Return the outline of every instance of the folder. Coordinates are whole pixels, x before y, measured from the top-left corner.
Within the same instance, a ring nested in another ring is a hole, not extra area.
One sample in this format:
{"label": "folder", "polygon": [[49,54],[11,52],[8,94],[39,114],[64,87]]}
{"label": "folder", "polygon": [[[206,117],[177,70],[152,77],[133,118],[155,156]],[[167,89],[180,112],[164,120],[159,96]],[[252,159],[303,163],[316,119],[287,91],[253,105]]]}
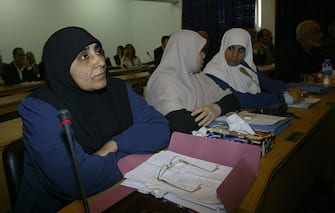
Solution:
{"label": "folder", "polygon": [[[292,118],[290,117],[285,117],[272,115],[253,113],[245,112],[241,112],[240,111],[239,116],[247,122],[250,126],[252,128],[255,130],[259,130],[263,131],[272,132],[277,136],[289,126],[292,122]],[[225,116],[221,116],[211,123],[210,126],[216,125],[218,123],[222,122],[226,123],[226,119]]]}
{"label": "folder", "polygon": [[311,94],[322,94],[326,93],[335,89],[335,86],[333,85],[327,85],[327,86],[320,84],[315,84],[297,83],[291,83],[287,84],[291,87],[294,87],[299,88],[306,91]]}
{"label": "folder", "polygon": [[[220,139],[214,139],[186,134],[177,132],[173,132],[168,149],[169,150],[184,155],[216,163],[227,166],[234,167],[230,173],[224,180],[217,189],[217,194],[228,212],[233,212],[235,211],[255,180],[258,173],[259,162],[261,155],[261,147],[248,144],[226,142]],[[120,185],[97,199],[90,205],[92,210],[101,211],[109,207],[135,190],[124,186]],[[120,170],[124,174],[136,167],[146,160],[152,155],[146,155],[133,154],[121,159],[118,163]]]}

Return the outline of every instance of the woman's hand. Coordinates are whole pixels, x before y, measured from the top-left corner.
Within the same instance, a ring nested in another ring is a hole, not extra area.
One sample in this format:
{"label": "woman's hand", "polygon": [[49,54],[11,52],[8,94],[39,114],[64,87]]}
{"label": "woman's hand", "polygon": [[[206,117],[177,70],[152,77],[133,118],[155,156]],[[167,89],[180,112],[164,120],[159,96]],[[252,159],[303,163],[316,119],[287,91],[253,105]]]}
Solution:
{"label": "woman's hand", "polygon": [[111,152],[116,152],[117,150],[117,145],[115,141],[111,140],[107,142],[99,149],[94,153],[100,156],[105,156]]}
{"label": "woman's hand", "polygon": [[296,104],[301,103],[304,99],[304,91],[302,89],[296,88],[290,88],[287,90],[289,94],[293,99],[294,104]]}
{"label": "woman's hand", "polygon": [[209,104],[211,105],[206,105],[198,107],[192,110],[191,116],[195,117],[195,122],[197,122],[199,126],[207,126],[217,117],[221,114],[221,109],[219,105],[217,104]]}

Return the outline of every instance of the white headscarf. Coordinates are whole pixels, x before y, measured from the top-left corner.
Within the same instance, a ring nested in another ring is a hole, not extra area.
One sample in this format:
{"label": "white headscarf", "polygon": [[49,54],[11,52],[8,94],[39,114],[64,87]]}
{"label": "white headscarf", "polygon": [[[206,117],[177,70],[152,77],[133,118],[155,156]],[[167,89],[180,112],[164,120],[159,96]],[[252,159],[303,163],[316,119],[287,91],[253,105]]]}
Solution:
{"label": "white headscarf", "polygon": [[[245,93],[250,93],[255,94],[260,92],[259,81],[257,75],[252,71],[248,68],[242,65],[232,66],[228,65],[225,56],[225,52],[227,48],[233,45],[238,45],[243,46],[246,50],[246,54],[244,60],[254,71],[257,71],[256,66],[253,61],[253,54],[251,41],[250,34],[246,30],[239,28],[234,28],[227,31],[224,35],[222,39],[220,50],[206,66],[204,72],[212,75],[222,80],[228,84],[237,91]],[[248,74],[244,74],[240,71],[244,69]]]}
{"label": "white headscarf", "polygon": [[199,106],[215,103],[225,96],[232,93],[230,90],[223,90],[211,79],[203,73],[195,73],[197,68],[197,57],[207,41],[197,33],[190,30],[179,30],[171,36],[164,51],[161,62],[148,81],[147,88],[146,98],[149,104],[153,105],[156,109],[164,115],[176,110],[185,109],[190,111]]}

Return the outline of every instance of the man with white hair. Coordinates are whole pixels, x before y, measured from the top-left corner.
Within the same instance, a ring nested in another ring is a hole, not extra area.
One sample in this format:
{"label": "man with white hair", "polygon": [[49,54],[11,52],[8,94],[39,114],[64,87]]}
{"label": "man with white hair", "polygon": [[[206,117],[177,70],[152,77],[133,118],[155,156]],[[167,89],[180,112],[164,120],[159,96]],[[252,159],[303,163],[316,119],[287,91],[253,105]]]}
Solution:
{"label": "man with white hair", "polygon": [[301,74],[310,74],[320,72],[323,59],[320,50],[321,42],[322,44],[323,33],[321,32],[319,24],[313,20],[304,20],[297,25],[296,32],[296,41],[283,48],[280,52],[276,60],[276,70],[274,74],[275,78],[282,80],[286,82],[299,82],[301,79]]}

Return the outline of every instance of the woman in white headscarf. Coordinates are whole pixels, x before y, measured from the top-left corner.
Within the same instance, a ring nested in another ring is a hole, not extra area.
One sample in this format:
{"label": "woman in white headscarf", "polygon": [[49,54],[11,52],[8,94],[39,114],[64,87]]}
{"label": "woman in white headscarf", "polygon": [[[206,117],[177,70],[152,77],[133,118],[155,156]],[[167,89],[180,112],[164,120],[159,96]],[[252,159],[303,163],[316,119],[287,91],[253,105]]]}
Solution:
{"label": "woman in white headscarf", "polygon": [[174,33],[170,38],[163,54],[161,62],[150,78],[147,85],[147,102],[152,105],[160,112],[168,118],[171,131],[177,131],[189,133],[193,130],[197,130],[202,126],[206,126],[212,122],[217,116],[223,115],[228,112],[239,110],[239,105],[236,98],[229,89],[222,90],[214,81],[200,71],[203,63],[204,55],[202,50],[206,44],[206,39],[202,38],[198,33],[190,30],[181,30]]}
{"label": "woman in white headscarf", "polygon": [[253,61],[253,55],[250,35],[246,30],[239,28],[234,28],[227,31],[224,35],[222,39],[220,50],[206,66],[204,72],[209,76],[224,89],[229,88],[231,89],[238,99],[242,108],[260,108],[269,105],[283,103],[285,102],[289,104],[293,103],[297,103],[301,101],[301,90],[297,89],[289,88],[287,84],[281,81],[272,79],[264,73],[257,71],[257,68]]}

